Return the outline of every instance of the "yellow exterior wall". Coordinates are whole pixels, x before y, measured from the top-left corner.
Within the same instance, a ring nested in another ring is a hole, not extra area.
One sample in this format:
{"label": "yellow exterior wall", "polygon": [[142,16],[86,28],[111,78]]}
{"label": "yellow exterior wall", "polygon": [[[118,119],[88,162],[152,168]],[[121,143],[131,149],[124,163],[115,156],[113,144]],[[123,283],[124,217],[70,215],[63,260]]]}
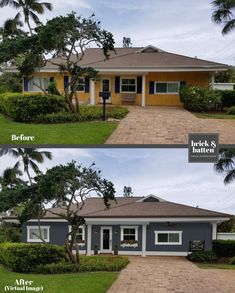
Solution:
{"label": "yellow exterior wall", "polygon": [[[177,106],[181,106],[182,104],[180,101],[179,95],[175,94],[159,94],[149,95],[149,85],[150,81],[160,81],[164,82],[171,81],[176,81],[178,82],[185,81],[187,86],[194,86],[209,87],[210,83],[210,74],[207,72],[180,72],[176,73],[168,72],[170,73],[165,72],[161,73],[150,73],[146,75],[146,105],[154,105]],[[35,76],[48,77],[54,77],[57,85],[58,90],[62,93],[64,92],[64,76],[59,73],[35,73],[34,77]],[[108,75],[102,77],[111,79],[111,103],[114,105],[120,105],[121,103],[122,93],[115,93],[115,75]],[[87,105],[90,101],[90,93],[80,92],[76,92],[80,102]],[[99,93],[101,90],[100,80],[95,83],[95,103],[98,104],[100,103]],[[142,94],[136,94],[136,105],[141,105]],[[118,76],[122,77],[119,73]]]}

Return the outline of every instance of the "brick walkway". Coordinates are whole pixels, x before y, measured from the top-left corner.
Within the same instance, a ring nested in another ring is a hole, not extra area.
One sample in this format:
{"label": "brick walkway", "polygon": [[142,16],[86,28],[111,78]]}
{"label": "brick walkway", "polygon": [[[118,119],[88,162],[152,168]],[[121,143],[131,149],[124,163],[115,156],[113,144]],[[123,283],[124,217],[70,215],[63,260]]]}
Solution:
{"label": "brick walkway", "polygon": [[199,119],[189,112],[179,107],[145,107],[145,108],[133,106],[129,107],[130,113],[120,123],[118,127],[107,141],[106,144],[188,144],[188,133],[220,133],[220,144],[235,144],[235,120],[209,119]]}
{"label": "brick walkway", "polygon": [[235,293],[235,270],[200,269],[196,266],[182,257],[148,257],[144,258],[140,257],[129,257],[130,261],[131,261],[127,268],[122,271],[117,279],[108,291],[108,293],[171,293],[175,292],[182,293]]}

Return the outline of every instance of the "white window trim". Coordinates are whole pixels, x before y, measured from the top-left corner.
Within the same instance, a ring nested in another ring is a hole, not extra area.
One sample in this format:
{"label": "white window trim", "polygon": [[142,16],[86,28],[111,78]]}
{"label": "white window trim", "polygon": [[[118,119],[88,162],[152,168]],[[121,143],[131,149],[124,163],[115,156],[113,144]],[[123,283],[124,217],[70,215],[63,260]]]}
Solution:
{"label": "white window trim", "polygon": [[[80,226],[78,227],[82,229],[82,240],[85,241],[85,226],[83,225],[84,226]],[[85,243],[78,243],[78,245],[82,247],[85,246]],[[68,226],[69,232],[70,234],[71,231],[71,225]],[[69,235],[69,240],[71,240],[71,235]]]}
{"label": "white window trim", "polygon": [[109,92],[111,92],[112,87],[111,82],[111,78],[110,77],[106,78],[107,77],[101,77],[100,84],[100,90],[102,93],[103,89],[103,80],[109,80]]}
{"label": "white window trim", "polygon": [[[124,229],[135,229],[135,241],[139,242],[138,241],[138,226],[120,226],[121,232],[121,241],[124,241]],[[121,247],[138,247],[138,243],[134,243],[136,244],[121,244]]]}
{"label": "white window trim", "polygon": [[159,84],[164,84],[173,83],[178,84],[179,90],[180,88],[180,82],[178,81],[157,81],[156,80],[155,85],[154,91],[156,95],[179,95],[179,92],[172,92],[160,93],[156,91],[156,85]]}
{"label": "white window trim", "polygon": [[[80,90],[75,92],[84,93],[85,91],[85,77],[83,76],[78,78],[82,80],[83,80],[83,89],[81,92]],[[79,83],[78,84],[79,86]]]}
{"label": "white window trim", "polygon": [[[129,76],[125,76],[127,77],[121,77],[120,80],[120,93],[131,94],[136,94],[137,92],[137,77]],[[135,91],[131,92],[127,91],[126,93],[126,91],[122,91],[122,83],[123,79],[134,79],[135,81]]]}
{"label": "white window trim", "polygon": [[[27,242],[43,243],[43,242],[40,238],[36,239],[30,239],[30,229],[39,229],[39,226],[27,226]],[[40,226],[41,229],[47,229],[47,237],[48,235],[47,239],[44,239],[45,242],[49,243],[50,241],[50,226]]]}
{"label": "white window trim", "polygon": [[[154,231],[155,235],[155,245],[182,245],[182,235],[183,231]],[[158,234],[177,234],[175,233],[179,234],[179,242],[158,242]]]}

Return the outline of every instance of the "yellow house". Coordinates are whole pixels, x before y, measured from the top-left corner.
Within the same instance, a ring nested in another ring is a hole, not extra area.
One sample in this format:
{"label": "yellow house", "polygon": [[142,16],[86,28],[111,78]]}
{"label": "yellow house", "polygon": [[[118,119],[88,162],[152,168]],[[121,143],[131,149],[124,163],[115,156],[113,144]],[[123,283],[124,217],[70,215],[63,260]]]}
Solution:
{"label": "yellow house", "polygon": [[[100,76],[100,80],[95,82],[86,78],[81,80],[77,90],[77,94],[81,103],[94,105],[101,103],[100,92],[111,92],[110,97],[107,102],[114,105],[129,104],[133,104],[142,106],[153,105],[178,106],[181,105],[179,94],[180,86],[184,85],[206,87],[214,87],[214,76],[216,72],[228,70],[228,66],[223,64],[213,62],[166,52],[153,46],[148,46],[143,48],[117,48],[116,52],[112,52],[109,59],[105,60],[102,49],[96,48],[86,49],[83,60],[78,64],[81,66],[88,66],[92,67],[98,71]],[[61,74],[58,67],[49,63],[38,72],[36,72],[30,81],[24,80],[24,92],[39,92],[38,84],[46,90],[49,82],[53,80],[56,81],[58,90],[62,93],[67,85],[70,77],[65,74]]]}

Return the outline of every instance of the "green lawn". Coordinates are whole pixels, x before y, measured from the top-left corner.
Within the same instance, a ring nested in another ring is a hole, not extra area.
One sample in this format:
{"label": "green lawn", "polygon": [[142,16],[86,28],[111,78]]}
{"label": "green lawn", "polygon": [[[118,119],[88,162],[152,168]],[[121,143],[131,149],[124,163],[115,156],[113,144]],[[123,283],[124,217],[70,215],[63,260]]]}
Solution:
{"label": "green lawn", "polygon": [[[0,115],[0,144],[64,144],[104,144],[107,139],[117,127],[117,122],[88,122],[76,123],[54,124],[27,124],[14,122],[5,118],[3,115]],[[12,141],[11,138],[12,134],[18,135],[23,134],[26,136],[34,136],[35,138],[34,142],[22,141]]]}
{"label": "green lawn", "polygon": [[[43,286],[44,290],[41,292],[48,293],[77,293],[105,293],[112,284],[116,279],[119,274],[115,272],[109,273],[110,272],[88,273],[73,274],[47,275],[21,274],[10,272],[6,270],[0,265],[0,292],[5,292],[4,290],[5,286],[15,286],[16,279],[22,279],[30,281],[34,281],[33,282],[32,286],[39,287]],[[27,292],[25,291],[19,291],[22,292]]]}
{"label": "green lawn", "polygon": [[216,263],[208,264],[210,263],[200,263],[202,264],[197,264],[198,267],[204,269],[230,269],[235,270],[235,265],[228,264]]}
{"label": "green lawn", "polygon": [[235,119],[235,115],[228,114],[224,113],[194,113],[194,114],[197,118],[208,119]]}

